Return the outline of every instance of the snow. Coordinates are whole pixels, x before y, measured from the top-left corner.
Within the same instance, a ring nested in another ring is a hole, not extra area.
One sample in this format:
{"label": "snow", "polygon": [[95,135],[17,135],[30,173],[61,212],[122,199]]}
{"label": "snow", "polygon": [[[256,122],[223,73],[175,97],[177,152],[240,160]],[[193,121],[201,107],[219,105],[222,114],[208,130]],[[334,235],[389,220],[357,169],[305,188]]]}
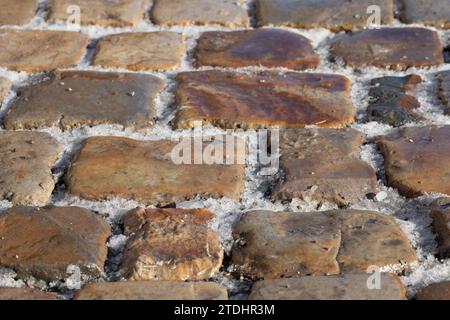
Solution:
{"label": "snow", "polygon": [[[56,127],[37,130],[47,132],[57,139],[64,147],[55,167],[54,174],[57,185],[50,203],[59,206],[78,206],[87,208],[105,217],[112,227],[114,235],[108,240],[109,254],[105,275],[100,279],[90,279],[81,274],[72,266],[66,280],[47,284],[32,278],[20,279],[12,270],[0,269],[0,286],[14,287],[31,286],[46,289],[51,288],[59,291],[68,299],[72,291],[87,281],[97,281],[113,279],[119,276],[118,270],[127,238],[122,232],[121,219],[126,212],[139,206],[153,208],[134,201],[113,198],[106,201],[89,201],[71,196],[66,192],[62,179],[64,173],[83,140],[91,136],[124,136],[139,140],[153,140],[179,138],[192,134],[189,130],[173,132],[168,123],[172,119],[176,106],[173,92],[176,85],[174,78],[178,72],[193,71],[193,52],[200,34],[205,31],[230,29],[215,25],[203,26],[164,27],[154,25],[147,20],[140,23],[137,28],[116,28],[92,26],[76,27],[60,23],[50,25],[45,22],[47,0],[41,1],[38,14],[29,25],[14,28],[21,29],[60,30],[82,31],[91,38],[91,47],[77,66],[70,69],[112,72],[131,72],[123,69],[90,67],[93,51],[92,46],[101,36],[126,32],[170,30],[184,34],[187,50],[182,64],[177,70],[166,72],[143,72],[163,79],[167,84],[165,90],[157,96],[156,105],[158,122],[154,128],[139,131],[114,125],[104,125],[93,127],[83,127],[65,132]],[[406,71],[385,70],[370,67],[355,69],[345,67],[340,63],[329,63],[328,44],[330,40],[341,35],[322,29],[305,30],[290,28],[281,28],[308,37],[321,57],[320,66],[311,72],[340,74],[348,77],[352,82],[351,95],[357,110],[358,122],[350,127],[367,134],[368,143],[361,147],[361,158],[377,170],[378,182],[378,192],[374,200],[365,200],[351,206],[352,209],[371,210],[378,211],[394,217],[408,236],[418,255],[419,264],[402,275],[402,280],[407,287],[409,296],[413,296],[417,290],[431,283],[450,279],[450,259],[440,261],[434,257],[437,246],[430,224],[429,209],[431,201],[440,195],[435,194],[425,195],[416,199],[407,199],[399,195],[397,191],[384,185],[383,159],[372,138],[392,132],[394,128],[388,125],[372,122],[362,123],[367,106],[368,83],[371,78],[396,75],[420,74],[425,82],[419,86],[416,95],[422,106],[419,111],[429,119],[416,124],[407,125],[450,124],[450,117],[443,114],[441,105],[435,94],[436,88],[435,73],[450,69],[450,63],[439,67],[418,69],[412,68]],[[227,255],[233,246],[232,228],[244,212],[254,210],[305,212],[323,211],[337,209],[337,205],[330,203],[318,203],[309,199],[294,199],[291,203],[272,202],[265,196],[274,186],[279,176],[262,176],[260,172],[261,166],[254,156],[247,160],[246,181],[246,190],[239,202],[228,199],[194,199],[177,203],[178,208],[206,208],[217,214],[210,227],[217,231]],[[11,80],[13,85],[0,110],[0,120],[16,97],[17,88],[45,79],[45,74],[30,75],[0,68],[0,75]],[[229,288],[232,298],[245,298],[251,284],[243,279],[234,279],[230,274],[233,266],[228,266],[213,279]],[[261,67],[253,67],[233,69],[204,67],[199,70],[216,69],[226,71],[252,73],[268,69]],[[450,32],[428,28],[437,31],[444,45],[450,45]],[[204,128],[205,136],[226,132],[217,128]],[[246,0],[245,5],[250,11],[254,25],[253,0]],[[0,213],[13,205],[7,201],[0,201]],[[281,73],[291,71],[283,68],[272,69]],[[397,21],[393,26],[413,27],[413,25],[406,26]],[[239,136],[246,137],[248,133],[235,133]]]}

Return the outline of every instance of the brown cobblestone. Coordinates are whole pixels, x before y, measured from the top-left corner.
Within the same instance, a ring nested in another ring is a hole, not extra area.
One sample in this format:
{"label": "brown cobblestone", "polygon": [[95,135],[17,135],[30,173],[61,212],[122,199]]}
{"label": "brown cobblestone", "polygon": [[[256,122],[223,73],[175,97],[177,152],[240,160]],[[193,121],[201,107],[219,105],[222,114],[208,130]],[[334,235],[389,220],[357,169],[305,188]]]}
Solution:
{"label": "brown cobblestone", "polygon": [[28,132],[17,132],[1,131],[0,136],[0,195],[1,199],[8,200],[17,205],[45,205],[49,200],[55,184],[52,174],[51,169],[55,162],[60,151],[60,147],[56,140],[46,133]]}
{"label": "brown cobblestone", "polygon": [[401,194],[407,197],[415,197],[427,192],[432,192],[446,194],[450,195],[450,180],[448,179],[450,172],[450,142],[448,138],[450,134],[450,126],[437,127],[435,126],[429,126],[425,127],[416,127],[402,128],[396,133],[379,138],[378,144],[384,156],[387,182],[390,186],[398,189]]}
{"label": "brown cobblestone", "polygon": [[436,283],[428,286],[423,289],[417,294],[415,298],[418,300],[443,300],[447,301],[450,300],[450,281],[445,281],[447,282]]}
{"label": "brown cobblestone", "polygon": [[311,199],[319,201],[330,201],[342,205],[348,205],[364,198],[369,193],[376,192],[376,177],[374,169],[360,159],[360,147],[365,138],[363,134],[351,129],[334,130],[330,129],[290,129],[280,132],[280,167],[284,172],[285,176],[273,192],[273,197],[278,200],[290,200],[294,198]]}
{"label": "brown cobblestone", "polygon": [[165,88],[163,81],[153,76],[128,73],[109,73],[85,71],[66,71],[57,73],[54,77],[41,83],[20,89],[20,95],[8,111],[4,122],[6,129],[28,129],[57,126],[64,130],[84,125],[89,126],[104,124],[117,124],[127,127],[134,127],[138,129],[147,128],[153,125],[156,114],[154,101],[157,94]]}
{"label": "brown cobblestone", "polygon": [[11,70],[29,72],[40,72],[51,71],[60,68],[70,67],[78,63],[81,59],[84,53],[88,43],[88,39],[85,35],[76,32],[33,30],[22,30],[4,29],[0,31],[0,61],[0,67],[4,67]]}
{"label": "brown cobblestone", "polygon": [[362,29],[367,27],[367,21],[370,16],[367,12],[369,5],[378,5],[381,9],[381,20],[382,24],[392,24],[394,16],[393,0],[360,0],[356,1],[350,0],[310,0],[302,1],[280,0],[256,0],[256,14],[259,26],[267,25],[288,26],[299,28],[327,28],[336,31],[356,29]]}
{"label": "brown cobblestone", "polygon": [[15,207],[8,210],[0,216],[0,265],[13,269],[21,276],[31,276],[48,281],[58,280],[67,277],[67,267],[71,265],[78,266],[84,274],[98,276],[103,269],[107,254],[106,242],[110,234],[110,227],[106,222],[89,210],[75,207],[46,207],[42,208],[24,207]]}
{"label": "brown cobblestone", "polygon": [[381,267],[402,263],[408,264],[416,262],[417,258],[408,240],[392,217],[380,213],[367,211],[348,210],[316,213],[296,213],[257,211],[246,213],[235,228],[234,235],[236,242],[232,252],[232,262],[241,273],[256,279],[269,279],[311,275],[329,275],[341,273],[351,273],[366,272],[369,267],[375,265]]}
{"label": "brown cobblestone", "polygon": [[0,13],[0,25],[22,25],[30,23],[32,19],[36,13],[37,5],[36,0],[1,0],[0,3],[1,8]]}
{"label": "brown cobblestone", "polygon": [[439,90],[439,97],[444,105],[444,112],[448,115],[450,115],[450,71],[445,71],[447,72],[442,72],[438,74]]}
{"label": "brown cobblestone", "polygon": [[21,301],[28,300],[57,300],[57,295],[53,293],[46,292],[35,289],[27,288],[4,288],[0,287],[0,301],[13,300],[23,300]]}
{"label": "brown cobblestone", "polygon": [[203,72],[187,72],[178,74],[179,85],[177,91],[177,101],[180,106],[173,122],[175,129],[182,129],[194,127],[194,123],[201,121],[224,128],[256,128],[276,126],[287,127],[303,127],[307,125],[317,125],[325,127],[342,127],[354,121],[355,110],[350,97],[350,81],[346,77],[335,75],[300,73],[289,73],[282,75],[275,73],[266,72],[256,75],[251,75],[217,71],[207,71]]}
{"label": "brown cobblestone", "polygon": [[219,271],[222,264],[223,251],[216,233],[208,228],[207,224],[214,216],[210,211],[199,209],[194,210],[172,209],[137,209],[129,212],[124,219],[125,235],[131,236],[125,249],[122,267],[127,278],[133,280],[206,280]]}
{"label": "brown cobblestone", "polygon": [[75,293],[75,300],[202,300],[228,300],[227,290],[223,287],[215,283],[209,282],[193,282],[171,281],[128,281],[126,282],[98,283],[88,284],[80,290]]}
{"label": "brown cobblestone", "polygon": [[314,52],[309,39],[294,33],[277,29],[257,29],[253,30],[226,32],[215,31],[203,33],[198,41],[197,54],[197,66],[234,67],[259,66],[272,67],[283,67],[291,69],[300,70],[315,68],[320,64],[320,57]]}
{"label": "brown cobblestone", "polygon": [[369,92],[369,96],[373,99],[370,103],[368,109],[368,120],[382,122],[394,126],[400,126],[410,122],[421,120],[422,118],[415,110],[420,108],[420,103],[412,94],[417,85],[421,83],[423,79],[418,75],[409,75],[405,77],[386,77],[374,79],[370,82],[372,86]]}
{"label": "brown cobblestone", "polygon": [[217,24],[229,27],[246,27],[249,23],[249,18],[247,12],[242,6],[243,0],[222,0],[219,2],[215,0],[155,0],[152,12],[152,20],[157,24],[166,26],[179,25],[194,25]]}
{"label": "brown cobblestone", "polygon": [[401,0],[401,3],[403,6],[401,19],[406,23],[422,23],[426,25],[434,26],[440,28],[450,28],[450,6],[448,0]]}
{"label": "brown cobblestone", "polygon": [[350,274],[339,276],[323,276],[281,279],[259,281],[254,284],[250,295],[249,300],[406,300],[406,291],[401,281],[397,276],[385,273],[381,273],[381,290],[370,290],[367,285],[370,274]]}
{"label": "brown cobblestone", "polygon": [[[164,205],[192,198],[198,195],[216,198],[225,197],[238,200],[244,188],[245,166],[238,164],[229,165],[225,164],[209,165],[175,164],[171,158],[171,154],[178,143],[166,140],[146,142],[117,137],[93,137],[85,140],[79,153],[75,158],[66,177],[66,183],[71,194],[92,200],[102,200],[112,197],[119,197],[141,201],[148,204],[155,204]],[[224,156],[233,156],[228,149]],[[236,140],[236,145],[240,143]]]}
{"label": "brown cobblestone", "polygon": [[79,6],[81,10],[80,20],[81,24],[94,24],[115,27],[120,27],[135,26],[144,18],[147,2],[146,0],[117,0],[113,1],[107,0],[50,0],[49,5],[50,9],[49,22],[54,23],[58,21],[67,21],[71,15],[68,11],[69,6]]}
{"label": "brown cobblestone", "polygon": [[383,28],[366,30],[338,37],[331,42],[330,53],[333,60],[342,59],[347,66],[354,67],[374,66],[382,68],[405,69],[412,67],[425,67],[438,66],[444,62],[443,55],[443,51],[438,34],[434,31],[422,28]]}
{"label": "brown cobblestone", "polygon": [[110,67],[123,68],[135,71],[152,71],[169,70],[174,69],[180,66],[186,49],[184,44],[182,35],[172,32],[163,32],[140,33],[126,33],[107,36],[99,40],[93,61],[93,65],[98,65],[104,67]]}
{"label": "brown cobblestone", "polygon": [[431,216],[433,219],[433,226],[435,231],[438,235],[439,247],[439,254],[442,259],[450,258],[450,198],[439,198],[433,202],[431,212]]}

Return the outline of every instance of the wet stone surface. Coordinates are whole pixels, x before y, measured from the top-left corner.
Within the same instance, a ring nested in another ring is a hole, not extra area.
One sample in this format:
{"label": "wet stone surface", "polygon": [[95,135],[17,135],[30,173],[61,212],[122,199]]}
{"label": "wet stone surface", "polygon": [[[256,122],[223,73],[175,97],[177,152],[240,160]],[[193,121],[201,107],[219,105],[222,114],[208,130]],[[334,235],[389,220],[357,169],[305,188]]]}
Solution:
{"label": "wet stone surface", "polygon": [[14,101],[5,118],[4,122],[6,129],[28,129],[57,126],[64,130],[84,125],[89,126],[104,124],[114,124],[141,129],[153,126],[156,114],[155,109],[155,99],[157,94],[164,89],[164,81],[154,76],[126,73],[111,73],[84,71],[63,71],[56,74],[48,80],[20,89],[18,99]]}
{"label": "wet stone surface", "polygon": [[332,40],[330,46],[330,52],[332,60],[342,60],[346,66],[355,67],[373,66],[381,68],[389,68],[403,70],[412,67],[426,67],[437,66],[443,63],[443,51],[438,34],[434,31],[422,28],[382,28],[361,31],[350,34],[347,34]]}
{"label": "wet stone surface", "polygon": [[253,75],[216,71],[207,71],[203,72],[187,72],[178,74],[179,85],[176,94],[179,107],[173,121],[173,125],[175,129],[193,128],[198,121],[227,129],[239,128],[253,129],[276,126],[285,127],[303,127],[307,125],[316,125],[324,127],[342,127],[353,122],[355,115],[355,110],[350,97],[350,81],[346,77],[337,75],[301,73],[287,73],[283,75],[269,72]]}
{"label": "wet stone surface", "polygon": [[419,75],[411,75],[404,77],[386,77],[374,79],[370,82],[371,87],[369,93],[371,100],[368,109],[368,121],[377,121],[385,123],[395,127],[401,126],[407,123],[415,122],[423,118],[414,110],[420,108],[420,102],[411,94],[414,94],[414,89],[423,81]]}
{"label": "wet stone surface", "polygon": [[314,51],[309,39],[294,33],[278,29],[257,29],[252,30],[225,32],[215,31],[203,33],[198,41],[196,56],[197,60],[197,66],[233,67],[262,66],[271,68],[278,67],[282,67],[297,70],[301,70],[314,68],[318,66],[320,62],[320,58]]}

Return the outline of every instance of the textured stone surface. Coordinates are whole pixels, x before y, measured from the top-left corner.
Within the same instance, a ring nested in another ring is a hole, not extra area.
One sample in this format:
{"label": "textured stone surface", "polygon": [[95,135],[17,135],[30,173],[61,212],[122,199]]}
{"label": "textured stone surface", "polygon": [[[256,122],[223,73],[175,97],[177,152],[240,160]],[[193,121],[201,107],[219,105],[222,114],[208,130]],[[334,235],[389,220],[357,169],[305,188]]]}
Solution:
{"label": "textured stone surface", "polygon": [[32,19],[35,15],[37,6],[36,0],[0,0],[0,8],[1,6],[0,15],[0,25],[21,25],[28,24]]}
{"label": "textured stone surface", "polygon": [[107,254],[106,242],[111,232],[109,225],[101,218],[88,210],[76,207],[46,207],[42,208],[24,207],[15,207],[8,210],[0,216],[0,265],[13,269],[21,276],[30,275],[48,281],[63,279],[67,277],[67,267],[71,265],[78,266],[83,273],[96,276],[102,273]]}
{"label": "textured stone surface", "polygon": [[1,199],[10,201],[16,205],[45,205],[49,200],[55,184],[51,170],[59,154],[60,147],[56,140],[46,133],[28,132],[15,132],[1,131],[0,136],[0,195]]}
{"label": "textured stone surface", "polygon": [[439,92],[439,97],[441,100],[444,106],[444,112],[448,115],[450,115],[450,71],[446,71],[438,74]]}
{"label": "textured stone surface", "polygon": [[147,2],[146,0],[116,0],[112,1],[108,0],[50,0],[49,4],[50,10],[49,21],[52,22],[61,21],[66,22],[71,17],[72,12],[68,10],[70,6],[77,6],[81,8],[80,17],[80,24],[94,24],[106,26],[120,27],[133,26],[137,25],[144,18]]}
{"label": "textured stone surface", "polygon": [[450,4],[448,0],[402,0],[399,2],[403,5],[401,18],[403,22],[408,23],[422,23],[428,25],[434,26],[440,28],[450,28]]}
{"label": "textured stone surface", "polygon": [[[237,201],[244,188],[245,174],[245,166],[238,163],[228,149],[224,154],[224,158],[228,155],[234,164],[199,165],[187,164],[178,164],[173,162],[171,155],[178,143],[167,140],[148,142],[116,137],[93,137],[85,140],[79,153],[75,158],[66,177],[66,181],[70,194],[93,200],[100,200],[112,197],[120,197],[139,201],[150,204],[157,204],[164,205],[194,197],[198,195],[219,198],[224,196]],[[194,143],[188,142],[187,146],[195,147]],[[222,147],[224,142],[217,141]],[[240,144],[237,139],[234,144]],[[213,158],[212,160],[222,160]]]}
{"label": "textured stone surface", "polygon": [[342,59],[345,64],[352,67],[374,66],[382,68],[405,69],[412,67],[427,67],[440,65],[444,62],[443,55],[443,49],[440,42],[438,34],[434,31],[422,28],[382,28],[361,31],[353,34],[346,34],[331,41],[330,52],[332,60]]}
{"label": "textured stone surface", "polygon": [[290,200],[294,198],[311,199],[319,201],[327,201],[334,202],[340,205],[348,205],[366,197],[367,193],[373,193],[376,189],[376,175],[374,169],[368,164],[360,159],[360,148],[365,138],[364,134],[351,129],[289,129],[280,132],[280,168],[284,171],[284,176],[273,192],[273,197],[278,200]]}
{"label": "textured stone surface", "polygon": [[29,72],[40,72],[51,71],[60,68],[70,67],[78,63],[81,59],[84,53],[88,43],[88,38],[84,34],[75,32],[38,30],[22,30],[4,29],[0,31],[0,60],[0,67],[4,67],[11,70]]}
{"label": "textured stone surface", "polygon": [[415,298],[418,300],[446,300],[446,301],[450,300],[450,281],[445,281],[447,282],[436,283],[424,288],[417,294]]}
{"label": "textured stone surface", "polygon": [[217,234],[207,226],[214,215],[208,211],[201,209],[192,210],[174,209],[137,209],[129,212],[124,219],[125,235],[130,237],[125,249],[122,267],[127,278],[134,280],[206,280],[218,271],[221,266],[223,257],[223,251]]}
{"label": "textured stone surface", "polygon": [[413,122],[422,119],[414,110],[420,107],[420,103],[412,94],[417,85],[421,83],[423,79],[418,75],[410,75],[405,77],[385,77],[373,79],[370,83],[372,87],[369,92],[369,95],[372,99],[368,108],[368,120],[382,122],[394,126],[401,126],[409,122]]}
{"label": "textured stone surface", "polygon": [[252,30],[225,32],[217,31],[205,32],[199,37],[196,56],[197,58],[197,66],[236,67],[256,66],[275,67],[283,67],[297,70],[301,70],[318,67],[320,60],[319,55],[314,52],[309,39],[297,34],[283,30],[275,29],[256,29]]}
{"label": "textured stone surface", "polygon": [[382,24],[391,24],[393,21],[393,0],[360,0],[356,1],[350,0],[304,0],[300,1],[284,0],[256,0],[256,14],[259,27],[260,26],[271,24],[279,26],[288,26],[300,28],[328,28],[335,31],[357,29],[362,29],[367,27],[367,21],[371,14],[367,14],[367,10],[370,5],[378,5],[381,9],[381,20]]}
{"label": "textured stone surface", "polygon": [[203,300],[227,300],[228,298],[226,289],[218,284],[210,282],[192,282],[170,281],[128,281],[126,282],[102,283],[87,284],[83,289],[76,292],[74,298],[77,300]]}
{"label": "textured stone surface", "polygon": [[311,275],[328,275],[342,273],[366,272],[369,267],[375,265],[381,267],[402,263],[409,264],[416,261],[416,255],[409,242],[393,218],[380,213],[366,211],[349,210],[345,211],[333,211],[318,213],[296,213],[257,211],[246,213],[233,231],[236,242],[232,252],[232,261],[240,272],[255,279],[269,279]]}
{"label": "textured stone surface", "polygon": [[435,231],[438,235],[439,247],[439,254],[441,258],[450,258],[450,198],[439,198],[433,203],[431,211],[431,216],[433,219],[433,226]]}
{"label": "textured stone surface", "polygon": [[155,76],[126,73],[108,73],[85,71],[68,71],[58,73],[52,78],[41,83],[20,89],[20,95],[8,111],[4,121],[6,129],[28,129],[44,127],[58,126],[64,130],[84,125],[89,126],[104,124],[119,124],[125,127],[146,128],[153,125],[155,114],[155,97],[164,87],[164,82]]}
{"label": "textured stone surface", "polygon": [[338,223],[330,216],[318,213],[298,213],[259,211],[245,213],[233,231],[236,244],[232,252],[232,261],[242,273],[255,279],[268,279],[306,275],[339,274],[339,268],[336,258],[338,253],[341,236]]}
{"label": "textured stone surface", "polygon": [[56,294],[42,291],[36,289],[26,288],[6,288],[0,287],[0,301],[11,300],[50,300],[57,300]]}
{"label": "textured stone surface", "polygon": [[177,101],[180,106],[173,122],[175,128],[180,129],[193,127],[195,122],[201,121],[225,128],[257,128],[274,126],[289,127],[302,127],[306,125],[317,125],[325,127],[342,127],[354,121],[355,110],[349,95],[350,82],[345,76],[303,73],[289,73],[282,75],[267,72],[256,75],[239,74],[217,71],[179,73],[177,78],[179,82],[177,93]]}
{"label": "textured stone surface", "polygon": [[147,71],[170,70],[179,67],[186,50],[183,40],[183,35],[176,33],[163,31],[161,32],[142,33],[144,32],[116,34],[104,37],[99,40],[93,61],[93,65],[98,65],[104,67],[112,67],[123,68],[135,71],[143,70]]}
{"label": "textured stone surface", "polygon": [[417,261],[416,255],[410,244],[408,239],[396,222],[394,218],[381,213],[366,211],[349,210],[347,211],[336,212],[336,216],[341,224],[341,245],[337,259],[342,273],[366,272],[370,266],[376,266],[381,267],[385,266],[403,264],[407,267],[411,264]]}
{"label": "textured stone surface", "polygon": [[248,26],[249,22],[247,11],[244,9],[242,0],[223,0],[219,1],[213,0],[155,0],[152,12],[152,19],[155,23],[166,26],[177,25],[194,25],[217,24],[229,27],[243,27]]}
{"label": "textured stone surface", "polygon": [[7,79],[2,77],[0,77],[0,106],[2,105],[3,101],[9,90],[11,86],[11,82]]}
{"label": "textured stone surface", "polygon": [[378,144],[384,156],[386,176],[389,186],[399,189],[399,192],[406,197],[415,197],[427,192],[432,192],[446,194],[450,195],[450,141],[448,138],[450,134],[450,126],[427,126],[425,127],[416,127],[402,128],[397,132],[379,139]]}
{"label": "textured stone surface", "polygon": [[406,291],[400,279],[394,275],[383,273],[381,276],[381,289],[369,290],[367,284],[370,274],[350,274],[339,276],[325,276],[293,278],[259,281],[254,284],[249,299],[252,300],[406,300]]}

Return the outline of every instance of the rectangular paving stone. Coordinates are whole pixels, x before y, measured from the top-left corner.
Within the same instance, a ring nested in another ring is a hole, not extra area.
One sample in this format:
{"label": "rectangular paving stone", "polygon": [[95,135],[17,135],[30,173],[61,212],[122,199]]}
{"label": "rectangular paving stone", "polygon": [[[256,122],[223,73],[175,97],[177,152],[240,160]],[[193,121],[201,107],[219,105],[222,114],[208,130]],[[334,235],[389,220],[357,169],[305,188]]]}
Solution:
{"label": "rectangular paving stone", "polygon": [[233,233],[235,244],[232,250],[231,258],[234,268],[243,275],[255,279],[270,279],[296,277],[311,275],[327,275],[366,272],[370,266],[382,267],[402,264],[405,268],[417,261],[417,257],[407,237],[401,230],[395,219],[382,213],[356,210],[335,211],[306,213],[258,211],[246,212],[234,228]]}
{"label": "rectangular paving stone", "polygon": [[123,68],[135,71],[150,71],[171,70],[180,66],[186,50],[183,40],[183,35],[172,32],[161,31],[148,33],[141,32],[116,34],[101,38],[97,44],[96,51],[92,64],[104,67],[110,67]]}
{"label": "rectangular paving stone", "polygon": [[269,25],[282,26],[286,26],[298,28],[327,28],[336,31],[358,29],[366,28],[371,14],[367,13],[368,6],[377,5],[381,10],[381,24],[392,24],[394,17],[394,9],[393,0],[302,0],[298,1],[286,0],[256,0],[256,12],[257,22],[259,26]]}
{"label": "rectangular paving stone", "polygon": [[283,30],[277,29],[257,29],[253,30],[247,30],[226,32],[218,31],[212,31],[203,33],[199,39],[196,54],[196,66],[235,67],[260,66],[269,67],[283,67],[297,70],[301,70],[315,68],[319,65],[320,59],[319,55],[315,53],[309,39],[297,34]]}
{"label": "rectangular paving stone", "polygon": [[57,141],[49,135],[45,133],[31,132],[22,132],[0,131],[0,198],[3,200],[9,200],[15,205],[45,205],[49,200],[55,185],[51,170],[59,154],[61,148]]}
{"label": "rectangular paving stone", "polygon": [[49,20],[50,23],[54,23],[60,21],[65,22],[71,17],[72,13],[68,13],[68,8],[71,6],[78,6],[80,9],[80,24],[109,26],[114,27],[121,27],[136,26],[139,22],[143,20],[145,13],[147,4],[146,0],[67,0],[50,0],[49,5],[50,9]]}
{"label": "rectangular paving stone", "polygon": [[403,70],[412,67],[428,67],[437,66],[444,63],[443,54],[443,49],[437,32],[422,28],[381,28],[361,31],[336,37],[330,44],[330,55],[332,60],[342,60],[347,66],[354,67],[358,67],[373,66],[381,68],[390,68]]}
{"label": "rectangular paving stone", "polygon": [[438,95],[444,106],[444,110],[445,114],[450,115],[450,71],[443,71],[445,72],[438,73],[437,78],[438,76],[438,85],[439,91]]}
{"label": "rectangular paving stone", "polygon": [[339,267],[336,259],[341,239],[339,225],[332,217],[319,213],[297,213],[261,211],[246,212],[233,231],[235,245],[232,251],[232,262],[240,272],[254,279],[269,279],[308,275],[339,274]]}
{"label": "rectangular paving stone", "polygon": [[284,174],[278,185],[274,189],[272,196],[275,200],[289,201],[295,198],[334,202],[342,206],[348,205],[365,198],[367,194],[376,192],[376,175],[374,169],[367,163],[360,160],[360,148],[365,138],[364,134],[352,129],[316,129],[290,129],[281,131],[279,144],[280,152],[280,167]]}
{"label": "rectangular paving stone", "polygon": [[35,30],[24,30],[2,29],[0,33],[0,66],[15,71],[32,72],[45,72],[54,70],[58,68],[63,68],[70,67],[77,64],[81,59],[88,44],[88,37],[82,33],[63,31]]}
{"label": "rectangular paving stone", "polygon": [[178,74],[177,78],[179,82],[176,96],[179,107],[173,121],[173,128],[178,129],[193,128],[198,121],[228,129],[238,128],[251,129],[276,126],[287,127],[303,127],[309,125],[316,125],[324,127],[343,127],[353,122],[355,115],[355,109],[350,98],[350,80],[344,76],[336,75],[301,73],[287,73],[283,75],[273,72],[264,72],[254,75],[216,71],[206,71],[202,72],[186,72]]}
{"label": "rectangular paving stone", "polygon": [[450,299],[450,281],[444,281],[442,282],[434,283],[420,290],[415,297],[416,300],[427,300],[431,301],[434,300],[438,300],[449,301]]}
{"label": "rectangular paving stone", "polygon": [[57,73],[49,79],[34,85],[19,89],[19,97],[15,100],[5,116],[4,124],[7,129],[28,129],[57,126],[64,130],[81,126],[93,126],[103,124],[114,124],[141,129],[153,126],[155,118],[155,98],[164,88],[164,81],[154,76],[129,73],[113,73],[85,71],[65,71]]}
{"label": "rectangular paving stone", "polygon": [[311,276],[307,277],[279,279],[259,281],[253,284],[252,290],[248,300],[407,300],[406,295],[406,290],[401,281],[396,275],[385,273],[381,274],[381,290],[372,290],[368,288],[367,284],[370,274],[360,273],[335,276]]}
{"label": "rectangular paving stone", "polygon": [[385,163],[385,168],[388,185],[399,190],[400,194],[406,197],[415,197],[425,193],[440,193],[450,195],[450,141],[448,138],[450,135],[450,126],[427,126],[423,127],[415,127],[403,128],[392,134],[378,138],[378,145],[384,157]]}
{"label": "rectangular paving stone", "polygon": [[202,301],[209,300],[228,300],[227,289],[216,283],[210,282],[193,282],[171,281],[124,281],[122,282],[91,283],[86,285],[80,290],[75,293],[74,299],[77,300],[178,300],[198,300]]}
{"label": "rectangular paving stone", "polygon": [[8,80],[8,79],[1,77],[0,78],[0,107],[2,104],[4,99],[8,93],[9,90],[11,86],[11,81]]}
{"label": "rectangular paving stone", "polygon": [[0,0],[0,25],[24,25],[30,23],[32,19],[36,14],[37,4],[36,0]]}
{"label": "rectangular paving stone", "polygon": [[450,4],[448,0],[401,0],[402,8],[401,20],[406,23],[421,23],[432,26],[440,28],[450,28]]}
{"label": "rectangular paving stone", "polygon": [[228,27],[246,27],[250,24],[248,14],[243,5],[244,1],[240,0],[223,0],[219,1],[215,0],[155,0],[152,8],[151,15],[152,21],[157,24],[165,26],[182,25],[197,25],[216,24]]}
{"label": "rectangular paving stone", "polygon": [[45,300],[57,300],[57,295],[54,293],[41,291],[41,290],[29,288],[14,288],[0,287],[0,301],[28,301],[28,300],[32,301],[36,300],[40,301]]}
{"label": "rectangular paving stone", "polygon": [[439,254],[442,259],[450,258],[450,198],[439,198],[433,202],[431,210],[431,216],[433,220],[433,226],[435,231],[438,235],[439,249]]}
{"label": "rectangular paving stone", "polygon": [[107,254],[106,242],[111,233],[111,229],[108,223],[96,214],[86,209],[75,207],[48,207],[40,208],[28,207],[14,207],[8,210],[0,216],[0,265],[14,270],[20,277],[32,276],[38,279],[49,281],[61,280],[68,277],[67,269],[70,265],[77,266],[84,275],[99,276],[103,272]]}
{"label": "rectangular paving stone", "polygon": [[416,122],[424,118],[414,110],[420,108],[420,102],[413,96],[415,88],[423,81],[419,75],[409,75],[404,77],[387,77],[377,78],[370,81],[371,86],[369,93],[371,100],[368,107],[368,120],[382,122],[397,127],[412,122]]}
{"label": "rectangular paving stone", "polygon": [[[66,184],[70,193],[76,196],[92,200],[102,200],[113,197],[117,197],[136,200],[147,204],[166,205],[192,198],[199,196],[218,198],[227,197],[237,201],[243,191],[245,183],[245,165],[241,164],[234,159],[244,156],[231,153],[229,145],[221,141],[216,141],[224,150],[224,159],[231,160],[232,164],[194,164],[194,161],[180,164],[173,156],[180,146],[178,142],[166,140],[156,141],[139,141],[117,137],[94,137],[86,139],[83,143],[80,151],[73,161],[66,178]],[[183,141],[181,146],[195,148],[195,143]],[[212,161],[221,163],[222,159],[212,157]],[[212,144],[204,143],[204,151]],[[241,143],[236,138],[235,146]]]}
{"label": "rectangular paving stone", "polygon": [[224,253],[218,235],[207,225],[215,217],[212,213],[203,209],[188,210],[180,209],[142,209],[138,208],[127,213],[124,219],[124,226],[125,234],[129,239],[124,251],[122,269],[126,278],[132,280],[178,280],[182,281],[191,280],[207,280],[217,273],[221,267]]}

